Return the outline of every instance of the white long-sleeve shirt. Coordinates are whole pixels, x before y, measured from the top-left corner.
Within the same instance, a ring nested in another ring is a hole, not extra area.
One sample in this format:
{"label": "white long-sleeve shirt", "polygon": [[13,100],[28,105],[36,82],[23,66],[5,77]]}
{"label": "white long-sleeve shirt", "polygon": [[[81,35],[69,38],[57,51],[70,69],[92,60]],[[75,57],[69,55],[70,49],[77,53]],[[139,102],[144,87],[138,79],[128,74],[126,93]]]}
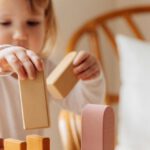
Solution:
{"label": "white long-sleeve shirt", "polygon": [[[0,137],[7,138],[9,138],[24,139],[26,135],[33,134],[42,134],[42,129],[38,130],[24,130],[23,128],[22,119],[21,108],[19,90],[18,83],[17,79],[16,79],[9,75],[5,76],[1,76],[0,79]],[[65,108],[75,112],[80,113],[84,105],[88,103],[100,104],[103,101],[105,93],[105,84],[103,75],[101,73],[101,76],[95,79],[87,81],[79,81],[70,93],[65,99],[60,101],[56,100],[50,95],[48,95],[48,101],[54,100],[58,102],[61,106]],[[47,60],[45,70],[46,68],[46,73],[47,75],[52,71],[53,65],[49,62]]]}

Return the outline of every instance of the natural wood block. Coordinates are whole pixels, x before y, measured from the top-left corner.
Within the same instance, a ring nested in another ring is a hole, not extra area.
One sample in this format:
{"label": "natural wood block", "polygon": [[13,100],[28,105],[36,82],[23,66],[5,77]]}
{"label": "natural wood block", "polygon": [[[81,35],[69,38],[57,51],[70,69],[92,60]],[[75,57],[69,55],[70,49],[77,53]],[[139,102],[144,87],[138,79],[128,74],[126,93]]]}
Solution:
{"label": "natural wood block", "polygon": [[36,79],[32,80],[26,79],[28,80],[19,80],[20,93],[21,101],[22,112],[23,120],[23,125],[24,129],[32,129],[49,127],[49,117],[48,112],[47,99],[45,83],[44,74],[43,72],[38,72],[37,75]]}
{"label": "natural wood block", "polygon": [[108,106],[102,105],[95,105],[89,104],[83,109],[82,116],[82,132],[81,149],[84,150],[114,150],[115,137],[114,128],[114,114],[112,108]]}
{"label": "natural wood block", "polygon": [[5,139],[4,142],[4,150],[26,150],[26,142],[18,140],[10,139]]}
{"label": "natural wood block", "polygon": [[68,94],[72,89],[77,82],[78,80],[74,74],[73,71],[73,61],[76,55],[76,52],[71,52],[64,57],[64,58],[53,71],[49,76],[47,79],[47,87],[52,96],[53,96],[58,99],[61,99],[67,96]]}
{"label": "natural wood block", "polygon": [[50,139],[46,137],[44,137],[37,135],[30,135],[29,137],[28,135],[26,139],[27,143],[27,150],[50,150]]}

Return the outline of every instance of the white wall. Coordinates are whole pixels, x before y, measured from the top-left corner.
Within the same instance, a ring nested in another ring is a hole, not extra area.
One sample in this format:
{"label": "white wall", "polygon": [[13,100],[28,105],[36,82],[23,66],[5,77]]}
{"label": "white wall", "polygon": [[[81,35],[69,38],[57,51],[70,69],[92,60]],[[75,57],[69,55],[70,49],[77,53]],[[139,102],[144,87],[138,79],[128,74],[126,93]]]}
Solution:
{"label": "white wall", "polygon": [[136,6],[137,5],[138,6],[148,4],[150,4],[150,1],[148,0],[113,0],[116,1],[116,5],[120,8],[121,7],[127,7]]}
{"label": "white wall", "polygon": [[114,4],[113,1],[114,0],[60,0],[56,0],[54,1],[54,5],[56,12],[56,14],[58,22],[58,39],[56,47],[56,51],[59,51],[59,56],[58,53],[53,54],[54,57],[58,60],[60,59],[57,59],[61,57],[64,55],[64,51],[66,47],[68,40],[74,31],[81,25],[86,21],[98,15],[108,11],[109,10],[113,9]]}

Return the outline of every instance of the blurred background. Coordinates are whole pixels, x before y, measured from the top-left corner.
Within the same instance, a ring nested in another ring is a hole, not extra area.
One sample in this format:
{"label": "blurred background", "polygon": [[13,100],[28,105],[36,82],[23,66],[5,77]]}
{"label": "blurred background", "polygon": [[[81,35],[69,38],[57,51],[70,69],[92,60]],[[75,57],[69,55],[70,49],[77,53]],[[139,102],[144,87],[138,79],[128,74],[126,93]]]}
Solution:
{"label": "blurred background", "polygon": [[[150,4],[150,0],[60,0],[54,0],[53,2],[57,20],[58,30],[58,35],[56,44],[52,53],[51,58],[55,63],[57,63],[62,59],[65,54],[65,50],[68,42],[72,34],[83,24],[87,21],[93,18],[104,14],[105,13],[115,10],[123,8],[126,8],[134,6],[146,5]],[[106,71],[110,74],[111,78],[109,79],[110,85],[109,89],[108,90],[113,93],[117,93],[119,89],[119,83],[118,68],[115,61],[112,56],[109,44],[107,44],[106,38],[105,35],[102,39],[104,48],[105,49],[104,53],[106,54],[105,57],[108,57],[109,62],[106,62],[107,66],[108,66]],[[58,116],[61,109],[58,105],[53,102],[52,102],[50,110],[51,112],[51,124],[52,126],[50,130],[49,129],[45,131],[45,134],[49,135],[49,133],[52,140],[51,141],[51,149],[54,150],[63,150],[62,146],[58,129]],[[150,40],[150,18],[148,21],[147,17],[143,18],[138,17],[140,18],[136,18],[139,26],[141,26],[143,31],[142,31],[147,40]],[[111,27],[113,28],[113,32],[116,32],[130,34],[130,31],[127,31],[124,24],[123,23],[118,21],[118,23],[115,22]]]}

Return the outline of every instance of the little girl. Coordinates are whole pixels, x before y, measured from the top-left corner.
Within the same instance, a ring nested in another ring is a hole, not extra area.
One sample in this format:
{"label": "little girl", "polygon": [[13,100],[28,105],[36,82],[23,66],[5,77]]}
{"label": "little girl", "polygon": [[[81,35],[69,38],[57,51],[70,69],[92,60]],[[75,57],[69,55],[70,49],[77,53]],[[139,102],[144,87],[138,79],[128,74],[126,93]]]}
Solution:
{"label": "little girl", "polygon": [[[50,39],[54,39],[55,35],[55,20],[53,12],[52,4],[51,0],[0,0],[0,137],[6,138],[10,137],[19,139],[23,138],[28,134],[41,134],[42,130],[33,130],[27,131],[23,130],[21,111],[19,96],[19,92],[17,78],[21,80],[29,79],[34,80],[38,71],[43,71],[44,67],[47,75],[48,75],[54,67],[50,61],[44,59],[44,62],[41,56],[46,42]],[[85,104],[90,103],[95,103],[100,104],[100,103],[104,97],[105,90],[104,85],[104,80],[101,69],[99,64],[93,56],[87,52],[81,51],[76,57],[73,63],[74,67],[73,72],[80,80],[70,94],[63,100],[61,105],[66,108],[79,113]],[[49,101],[55,100],[50,94],[49,96]]]}

